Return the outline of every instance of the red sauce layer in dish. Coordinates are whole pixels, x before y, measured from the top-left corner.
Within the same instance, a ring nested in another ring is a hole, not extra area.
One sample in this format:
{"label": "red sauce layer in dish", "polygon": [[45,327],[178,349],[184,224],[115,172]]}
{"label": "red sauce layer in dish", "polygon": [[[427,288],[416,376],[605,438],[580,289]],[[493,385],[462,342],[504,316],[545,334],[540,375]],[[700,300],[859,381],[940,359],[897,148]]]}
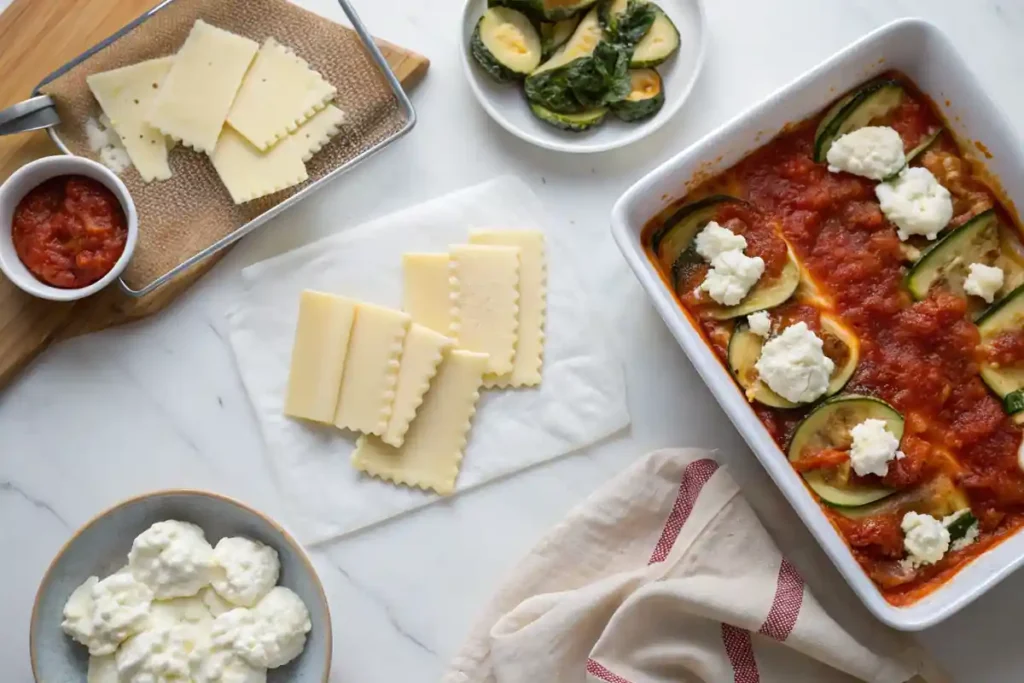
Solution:
{"label": "red sauce layer in dish", "polygon": [[[645,230],[648,252],[669,287],[672,279],[651,250],[650,237],[681,207],[711,195],[726,194],[749,202],[747,208],[723,205],[714,220],[747,238],[749,256],[763,256],[769,272],[785,259],[785,240],[827,303],[821,305],[855,331],[860,343],[860,362],[843,392],[881,398],[902,413],[905,423],[901,447],[906,457],[891,461],[887,476],[873,480],[898,491],[910,489],[939,474],[946,474],[966,495],[981,530],[978,542],[948,553],[938,563],[909,570],[898,561],[905,555],[898,514],[851,519],[823,504],[823,509],[889,602],[899,606],[912,603],[942,583],[971,560],[1024,524],[1024,477],[1017,460],[1023,434],[979,376],[979,363],[987,356],[1006,364],[1024,363],[1024,332],[1003,334],[984,347],[965,298],[933,288],[925,299],[915,302],[903,283],[909,269],[908,251],[931,246],[920,237],[902,244],[893,225],[884,217],[874,193],[875,181],[845,173],[830,173],[826,164],[813,161],[815,133],[822,115],[793,126],[719,176],[706,180],[652,221]],[[945,132],[919,159],[953,195],[952,228],[993,207],[1003,224],[1019,235],[1018,224],[952,137]],[[908,150],[944,124],[930,101],[899,74],[889,74],[905,84],[906,96],[884,123],[899,132]],[[701,312],[706,300],[693,291],[703,278],[708,266],[699,263],[677,280],[676,296],[727,368],[727,344],[735,322],[714,320]],[[780,409],[753,402],[752,407],[785,455],[795,428],[810,408]],[[819,327],[819,310],[796,297],[770,311],[773,320],[806,322],[813,331]],[[845,460],[845,455],[823,450],[805,465],[815,467]]]}
{"label": "red sauce layer in dish", "polygon": [[16,252],[22,262],[38,280],[50,286],[68,289],[85,287],[99,280],[112,270],[125,248],[128,232],[125,214],[116,196],[103,184],[86,176],[66,175],[49,179],[30,191],[16,206],[13,217],[12,236]]}

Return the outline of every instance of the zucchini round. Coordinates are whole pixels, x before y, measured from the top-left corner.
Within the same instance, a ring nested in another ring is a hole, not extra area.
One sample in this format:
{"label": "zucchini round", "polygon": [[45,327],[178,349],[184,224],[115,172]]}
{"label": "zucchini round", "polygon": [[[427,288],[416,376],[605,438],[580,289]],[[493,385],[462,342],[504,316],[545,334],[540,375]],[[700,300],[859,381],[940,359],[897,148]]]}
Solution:
{"label": "zucchini round", "polygon": [[853,507],[834,506],[834,509],[845,517],[859,519],[880,515],[897,515],[901,517],[908,512],[916,512],[920,514],[928,514],[939,519],[969,507],[969,502],[965,494],[957,488],[948,475],[941,474],[928,481],[913,488],[895,494],[866,505]]}
{"label": "zucchini round", "polygon": [[574,81],[578,79],[580,73],[593,59],[595,51],[605,39],[603,30],[599,22],[597,10],[593,9],[584,16],[567,42],[555,51],[553,55],[534,70],[525,80],[524,86],[527,99],[553,112],[569,114],[581,111],[582,107],[574,91]]}
{"label": "zucchini round", "polygon": [[696,236],[710,221],[714,220],[721,205],[732,202],[742,203],[742,200],[726,195],[713,195],[683,206],[674,213],[651,235],[651,249],[658,258],[666,271],[671,271],[673,285],[678,274],[676,270],[679,261],[687,251],[695,263],[702,260],[696,253],[693,243]]}
{"label": "zucchini round", "polygon": [[664,104],[665,99],[662,80],[658,72],[653,69],[635,69],[630,71],[631,90],[629,95],[623,100],[610,105],[613,113],[621,120],[631,122],[651,117],[659,112]]}
{"label": "zucchini round", "polygon": [[[825,449],[847,450],[852,446],[851,428],[871,418],[884,420],[887,428],[898,440],[902,438],[904,423],[902,416],[886,402],[873,397],[857,395],[847,395],[828,400],[812,411],[797,427],[793,435],[788,452],[789,461],[796,463],[801,460],[805,453]],[[824,470],[811,470],[803,473],[803,477],[812,490],[830,505],[849,507],[868,505],[891,495],[895,491],[882,485],[854,483],[851,479],[852,470],[848,463],[841,467]]]}
{"label": "zucchini round", "polygon": [[501,6],[506,6],[522,12],[534,18],[538,21],[555,22],[578,15],[596,4],[598,0],[488,0],[488,7]]}
{"label": "zucchini round", "polygon": [[607,32],[617,43],[628,46],[634,46],[646,36],[657,16],[658,10],[646,0],[603,0],[599,6],[600,19]]}
{"label": "zucchini round", "polygon": [[527,16],[513,9],[505,7],[494,7],[485,11],[477,24],[471,39],[470,50],[477,62],[497,81],[506,82],[522,80],[539,66],[542,52],[539,34]]}
{"label": "zucchini round", "polygon": [[[984,361],[980,369],[981,378],[986,384],[1002,401],[1005,412],[1013,416],[1016,422],[1021,423],[1024,419],[1024,366],[1000,367]],[[1016,289],[991,307],[977,321],[983,345],[1003,332],[1024,329],[1024,284]]]}
{"label": "zucchini round", "polygon": [[539,104],[531,102],[529,106],[533,114],[542,121],[563,130],[571,132],[581,132],[592,129],[603,122],[608,112],[608,108],[594,108],[577,113],[565,114],[551,111]]}
{"label": "zucchini round", "polygon": [[896,179],[902,170],[908,167],[919,157],[936,141],[943,131],[941,127],[923,138],[920,144],[905,154],[905,164],[895,173],[885,178],[884,181],[890,181]]}
{"label": "zucchini round", "polygon": [[758,281],[744,299],[734,306],[711,305],[703,309],[704,314],[712,319],[725,320],[747,315],[754,312],[772,308],[783,303],[793,296],[801,280],[801,269],[793,253],[789,250],[787,262],[782,271],[777,277],[770,279],[763,277]]}
{"label": "zucchini round", "polygon": [[853,93],[847,95],[830,108],[818,126],[815,137],[814,160],[820,163],[825,162],[828,151],[834,141],[841,136],[869,125],[874,121],[890,113],[901,103],[904,92],[902,86],[894,80],[881,79],[870,82]]}
{"label": "zucchini round", "polygon": [[951,231],[940,240],[915,263],[906,275],[906,285],[913,297],[918,300],[926,298],[930,289],[935,285],[965,298],[964,283],[969,273],[969,266],[973,263],[993,264],[1000,255],[1000,232],[999,221],[995,211],[990,209],[979,214],[963,225]]}
{"label": "zucchini round", "polygon": [[[760,356],[765,339],[753,333],[745,324],[737,326],[729,342],[727,353],[730,370],[749,398],[765,405],[778,408],[795,408],[801,405],[790,401],[779,395],[759,379],[755,365]],[[825,352],[833,361],[835,365],[825,396],[831,396],[837,393],[846,385],[859,363],[860,346],[857,337],[841,323],[832,316],[822,314],[820,335],[825,343]]]}
{"label": "zucchini round", "polygon": [[678,29],[664,11],[654,3],[649,4],[655,11],[655,16],[650,28],[643,37],[636,45],[630,63],[630,68],[648,68],[657,66],[666,61],[678,51],[680,46],[680,35]]}
{"label": "zucchini round", "polygon": [[540,24],[540,31],[543,59],[549,58],[554,52],[568,41],[572,36],[581,20],[580,15],[556,22],[544,22]]}

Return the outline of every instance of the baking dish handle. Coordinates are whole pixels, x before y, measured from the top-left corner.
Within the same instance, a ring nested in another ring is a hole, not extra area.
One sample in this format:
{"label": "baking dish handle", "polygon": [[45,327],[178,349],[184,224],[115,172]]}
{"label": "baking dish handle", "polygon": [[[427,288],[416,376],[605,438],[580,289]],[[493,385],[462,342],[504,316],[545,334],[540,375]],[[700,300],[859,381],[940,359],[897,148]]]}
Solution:
{"label": "baking dish handle", "polygon": [[60,121],[54,100],[49,95],[39,95],[13,105],[0,111],[0,136],[47,128],[57,125]]}

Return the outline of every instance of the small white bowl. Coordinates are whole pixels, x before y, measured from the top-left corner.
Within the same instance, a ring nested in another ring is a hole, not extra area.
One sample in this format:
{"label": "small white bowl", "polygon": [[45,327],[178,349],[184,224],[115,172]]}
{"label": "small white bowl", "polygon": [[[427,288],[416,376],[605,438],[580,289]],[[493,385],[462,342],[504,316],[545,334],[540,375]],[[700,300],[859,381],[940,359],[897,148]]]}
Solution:
{"label": "small white bowl", "polygon": [[[19,288],[36,297],[56,301],[72,301],[87,297],[101,290],[118,278],[125,269],[132,256],[138,237],[138,222],[136,208],[127,188],[116,174],[101,164],[81,157],[66,155],[45,157],[31,162],[16,171],[0,187],[0,271]],[[82,175],[93,179],[103,184],[117,197],[126,217],[128,234],[124,250],[112,269],[103,278],[85,287],[70,289],[53,287],[44,283],[35,277],[21,261],[15,250],[12,237],[12,221],[16,206],[27,193],[45,181],[61,175]]]}
{"label": "small white bowl", "polygon": [[702,68],[706,46],[706,20],[702,0],[657,0],[658,4],[678,28],[681,40],[679,52],[658,68],[664,84],[665,104],[657,115],[641,122],[623,123],[610,114],[603,124],[590,131],[578,132],[563,131],[539,120],[531,113],[521,83],[497,83],[483,70],[471,55],[469,46],[476,24],[487,7],[487,0],[468,0],[464,8],[461,35],[461,49],[464,71],[474,94],[486,112],[500,125],[515,136],[543,148],[570,153],[594,153],[618,148],[639,141],[662,127],[680,108],[688,98]]}

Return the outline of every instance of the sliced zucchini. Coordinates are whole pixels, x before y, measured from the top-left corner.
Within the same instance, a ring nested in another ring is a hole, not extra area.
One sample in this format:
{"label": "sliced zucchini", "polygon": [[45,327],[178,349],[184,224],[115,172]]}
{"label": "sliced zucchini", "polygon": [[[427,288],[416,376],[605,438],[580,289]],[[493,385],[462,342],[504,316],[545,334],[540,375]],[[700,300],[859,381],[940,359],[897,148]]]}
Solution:
{"label": "sliced zucchini", "polygon": [[609,35],[620,44],[634,46],[647,35],[657,16],[658,10],[646,0],[603,0],[599,6],[600,19]]}
{"label": "sliced zucchini", "polygon": [[648,118],[658,113],[664,104],[665,99],[662,80],[658,72],[653,69],[636,69],[630,70],[631,92],[624,100],[611,104],[611,110],[621,120],[630,122]]}
{"label": "sliced zucchini", "polygon": [[505,6],[513,8],[532,16],[540,21],[555,22],[575,16],[594,6],[598,0],[489,0],[488,6]]}
{"label": "sliced zucchini", "polygon": [[951,543],[961,539],[965,537],[969,531],[978,521],[969,509],[964,513],[951,522],[947,527],[949,534]]}
{"label": "sliced zucchini", "polygon": [[880,515],[897,515],[901,517],[908,512],[916,512],[920,514],[928,514],[939,519],[970,506],[965,494],[957,488],[948,475],[941,474],[928,481],[913,488],[895,494],[870,504],[856,507],[836,506],[834,509],[845,517],[859,519]]}
{"label": "sliced zucchini", "polygon": [[679,260],[686,252],[690,252],[691,260],[695,263],[702,262],[701,257],[697,254],[693,245],[694,238],[710,221],[714,220],[720,207],[726,203],[744,203],[740,200],[726,195],[713,195],[681,207],[667,219],[651,236],[651,248],[667,272],[669,270],[674,284],[679,273],[675,270]]}
{"label": "sliced zucchini", "polygon": [[901,103],[904,92],[902,86],[896,81],[882,79],[871,82],[843,98],[830,108],[818,126],[815,137],[814,161],[825,162],[827,153],[833,142],[841,136],[869,125],[875,120],[883,117],[895,109]]}
{"label": "sliced zucchini", "polygon": [[655,16],[650,28],[643,37],[636,45],[630,63],[630,68],[648,68],[657,66],[666,61],[680,49],[680,35],[675,25],[663,10],[652,2],[649,6],[655,10]]}
{"label": "sliced zucchini", "polygon": [[[749,398],[768,406],[780,408],[795,408],[801,406],[780,396],[759,379],[755,365],[760,356],[765,339],[751,332],[746,325],[738,325],[730,340],[727,353],[730,370]],[[825,352],[834,362],[835,366],[825,395],[831,396],[837,393],[846,385],[859,363],[860,348],[859,341],[853,332],[832,316],[822,314],[820,335],[825,343]]]}
{"label": "sliced zucchini", "polygon": [[531,112],[539,119],[562,130],[573,132],[582,132],[593,128],[602,123],[608,113],[608,109],[604,107],[586,110],[578,113],[564,114],[551,111],[536,103],[530,103]]}
{"label": "sliced zucchini", "polygon": [[[1019,423],[1024,422],[1024,365],[1004,367],[998,366],[983,361],[980,371],[981,378],[992,391],[1002,399],[1004,409],[1007,414],[1014,416],[1014,421]],[[1024,285],[1021,285],[989,309],[977,322],[983,345],[1003,332],[1024,329]]]}
{"label": "sliced zucchini", "polygon": [[786,264],[780,274],[774,278],[770,279],[762,277],[743,300],[739,304],[732,306],[711,305],[703,309],[702,313],[708,317],[719,320],[725,320],[747,315],[754,312],[772,308],[783,303],[792,297],[801,281],[801,273],[799,265],[793,253],[789,250],[789,257]]}
{"label": "sliced zucchini", "polygon": [[528,100],[556,113],[576,113],[605,106],[624,99],[630,94],[629,49],[606,36],[600,22],[596,6],[582,18],[571,37],[531,74],[525,79],[525,90]]}
{"label": "sliced zucchini", "polygon": [[[812,411],[796,428],[789,447],[788,456],[791,462],[799,462],[805,455],[824,449],[847,450],[852,446],[851,428],[870,418],[885,420],[886,428],[898,439],[902,438],[904,422],[902,416],[886,402],[873,397],[857,395],[848,395],[830,399]],[[887,487],[874,484],[863,484],[852,482],[851,467],[847,464],[842,467],[809,471],[802,473],[806,482],[825,502],[835,506],[851,507],[864,506],[889,496],[895,491]]]}
{"label": "sliced zucchini", "polygon": [[542,52],[539,34],[527,16],[520,12],[506,7],[494,7],[486,10],[476,25],[471,41],[471,52],[478,63],[496,80],[504,82],[522,80],[539,66]]}
{"label": "sliced zucchini", "polygon": [[948,233],[916,262],[906,275],[906,286],[916,300],[924,299],[931,288],[937,286],[965,298],[964,283],[972,263],[992,264],[998,259],[1000,251],[1000,230],[998,217],[993,209],[979,214],[963,225]]}
{"label": "sliced zucchini", "polygon": [[543,59],[547,59],[559,48],[567,42],[575,31],[581,19],[580,15],[556,22],[544,22],[540,24],[540,31]]}
{"label": "sliced zucchini", "polygon": [[913,149],[906,153],[906,165],[908,166],[927,150],[939,137],[942,133],[944,129],[941,127],[934,132],[928,135]]}

